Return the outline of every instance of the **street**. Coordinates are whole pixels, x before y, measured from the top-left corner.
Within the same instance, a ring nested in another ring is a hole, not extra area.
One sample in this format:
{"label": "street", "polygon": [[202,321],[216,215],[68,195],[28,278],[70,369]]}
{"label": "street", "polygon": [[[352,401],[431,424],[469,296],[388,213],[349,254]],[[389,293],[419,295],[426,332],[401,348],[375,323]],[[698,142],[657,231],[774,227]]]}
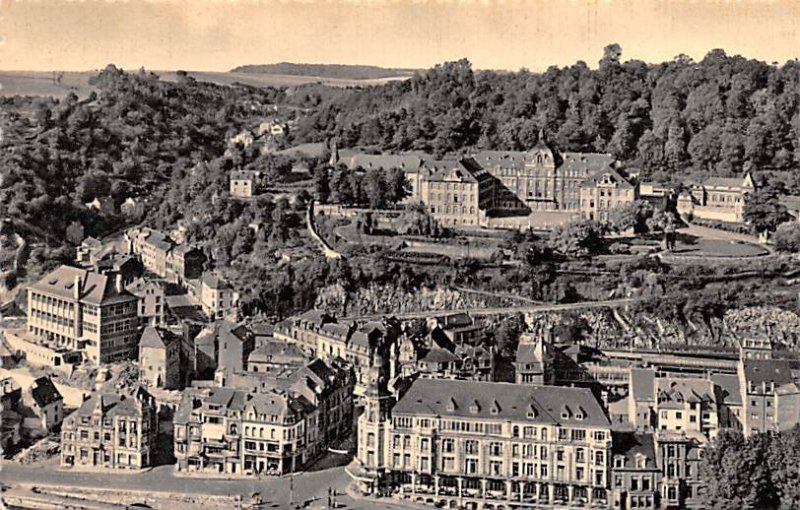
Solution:
{"label": "street", "polygon": [[199,495],[236,496],[241,495],[243,501],[249,501],[251,495],[258,492],[262,496],[265,508],[284,509],[289,508],[290,490],[293,485],[293,502],[298,503],[314,501],[308,508],[326,508],[328,488],[333,487],[339,495],[336,499],[340,507],[354,510],[378,508],[395,509],[407,509],[408,505],[395,505],[382,502],[378,504],[366,501],[355,500],[343,494],[350,480],[343,467],[297,474],[290,483],[289,477],[267,478],[260,480],[208,478],[200,477],[180,477],[175,475],[172,465],[163,465],[139,474],[70,472],[65,470],[58,470],[50,463],[24,464],[3,462],[0,468],[0,482],[9,485],[21,484],[50,485],[105,489],[112,487],[120,490],[179,493]]}

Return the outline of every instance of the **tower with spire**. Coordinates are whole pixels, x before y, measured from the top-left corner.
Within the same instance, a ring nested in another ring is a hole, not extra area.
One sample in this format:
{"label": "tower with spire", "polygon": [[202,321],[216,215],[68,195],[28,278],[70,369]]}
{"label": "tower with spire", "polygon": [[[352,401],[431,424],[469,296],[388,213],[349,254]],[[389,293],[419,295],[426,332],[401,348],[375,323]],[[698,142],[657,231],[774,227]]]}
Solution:
{"label": "tower with spire", "polygon": [[366,372],[365,391],[363,398],[364,410],[358,419],[357,452],[353,462],[347,467],[347,471],[357,484],[363,494],[378,494],[386,484],[388,460],[387,456],[389,436],[388,432],[391,410],[395,400],[389,388],[388,363],[379,349],[372,354],[370,365]]}

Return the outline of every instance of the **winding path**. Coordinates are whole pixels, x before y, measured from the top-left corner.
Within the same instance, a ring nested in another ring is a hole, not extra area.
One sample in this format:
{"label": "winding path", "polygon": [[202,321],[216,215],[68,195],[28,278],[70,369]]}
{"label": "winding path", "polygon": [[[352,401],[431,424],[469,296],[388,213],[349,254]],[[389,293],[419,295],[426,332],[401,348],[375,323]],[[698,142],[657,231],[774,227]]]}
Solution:
{"label": "winding path", "polygon": [[335,250],[316,232],[314,222],[314,202],[312,201],[309,205],[306,214],[307,229],[314,240],[319,244],[324,255],[328,258],[334,259],[343,258],[343,255]]}

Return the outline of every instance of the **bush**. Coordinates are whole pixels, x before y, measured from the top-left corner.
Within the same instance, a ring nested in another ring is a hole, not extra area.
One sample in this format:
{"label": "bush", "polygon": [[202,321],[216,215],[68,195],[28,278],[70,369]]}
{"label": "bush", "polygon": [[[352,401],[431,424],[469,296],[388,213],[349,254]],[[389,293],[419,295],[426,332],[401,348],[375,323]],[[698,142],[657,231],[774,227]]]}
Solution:
{"label": "bush", "polygon": [[616,242],[609,246],[609,252],[613,254],[617,255],[630,254],[630,250],[628,244]]}
{"label": "bush", "polygon": [[800,223],[792,222],[789,222],[779,225],[772,237],[772,242],[778,251],[795,253],[800,251]]}

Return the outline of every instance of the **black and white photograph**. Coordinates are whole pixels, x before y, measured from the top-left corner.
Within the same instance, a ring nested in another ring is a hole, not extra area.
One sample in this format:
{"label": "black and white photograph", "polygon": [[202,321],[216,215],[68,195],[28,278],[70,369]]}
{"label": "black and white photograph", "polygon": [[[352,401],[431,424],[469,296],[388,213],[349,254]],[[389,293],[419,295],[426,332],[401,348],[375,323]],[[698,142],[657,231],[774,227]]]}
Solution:
{"label": "black and white photograph", "polygon": [[800,0],[0,0],[0,508],[12,510],[800,510]]}

